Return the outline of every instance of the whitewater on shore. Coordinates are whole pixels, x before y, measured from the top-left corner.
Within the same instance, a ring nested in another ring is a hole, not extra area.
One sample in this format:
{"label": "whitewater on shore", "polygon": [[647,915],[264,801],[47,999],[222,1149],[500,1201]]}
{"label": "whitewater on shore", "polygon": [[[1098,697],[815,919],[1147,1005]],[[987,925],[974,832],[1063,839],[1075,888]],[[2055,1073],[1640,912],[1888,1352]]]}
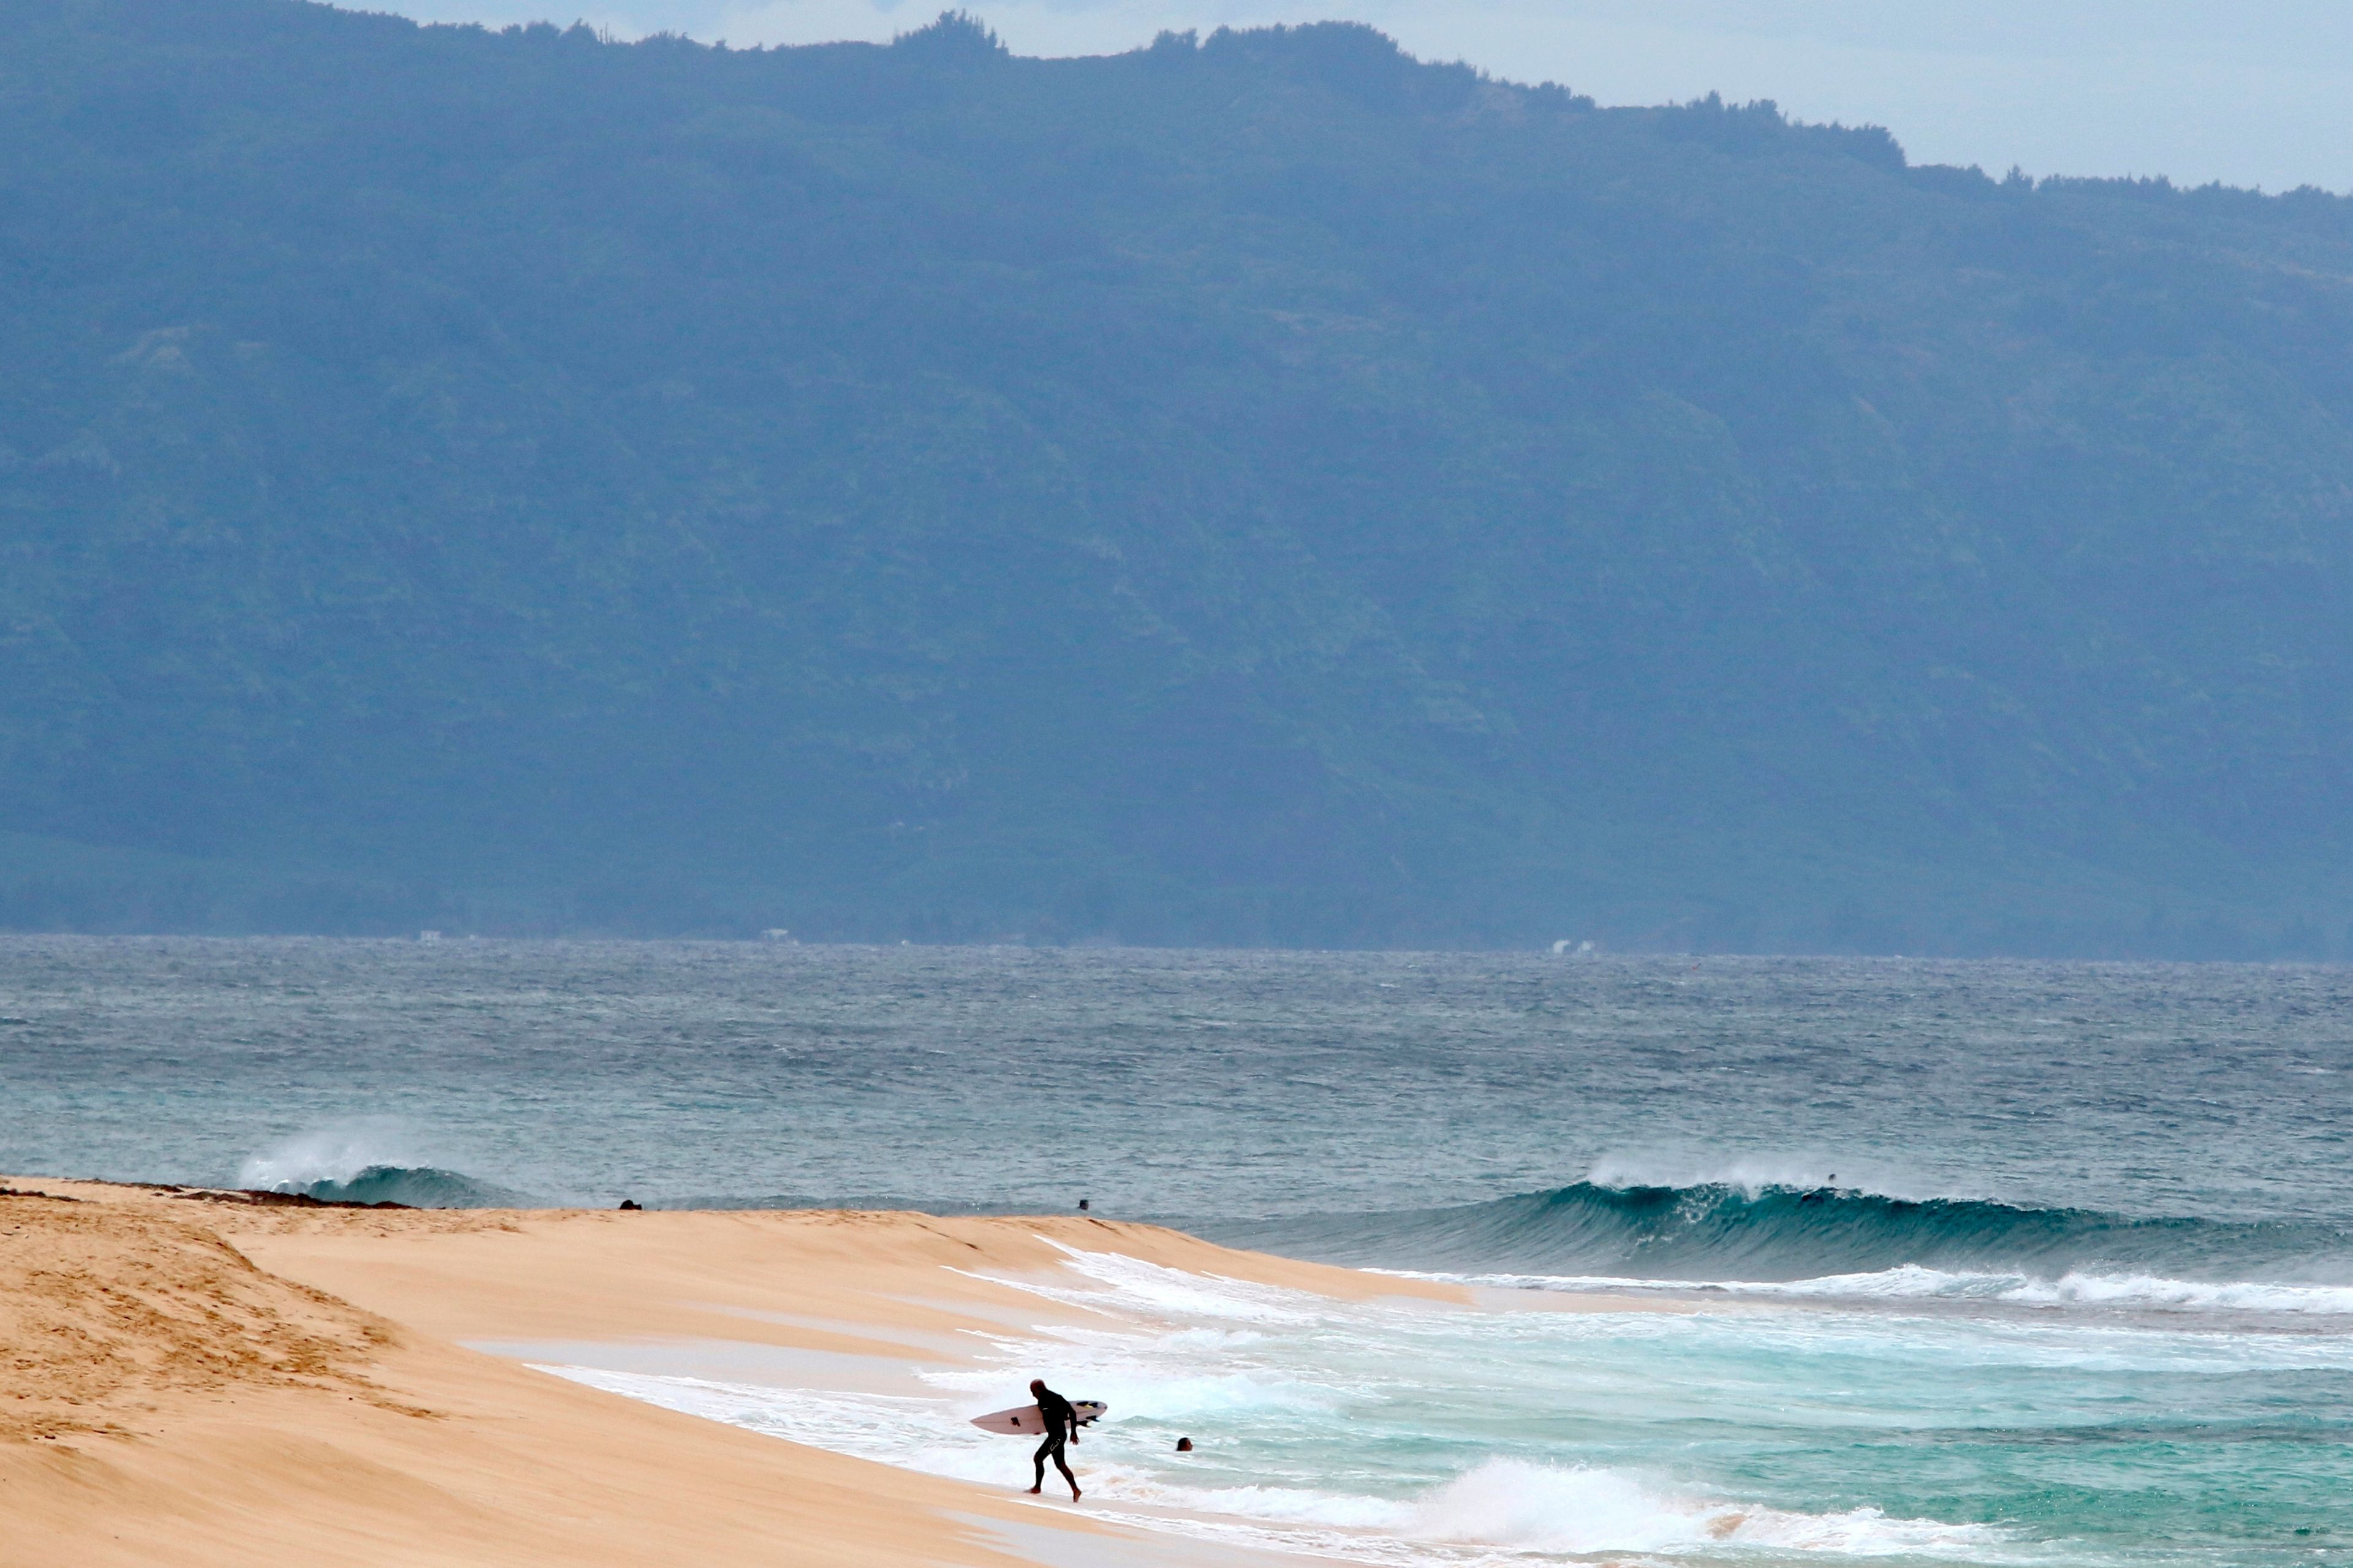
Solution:
{"label": "whitewater on shore", "polygon": [[974,1334],[962,1363],[888,1376],[871,1367],[722,1366],[691,1347],[502,1346],[575,1380],[688,1413],[927,1473],[999,1484],[1026,1467],[1026,1448],[973,1433],[965,1417],[1001,1404],[1033,1373],[1118,1413],[1079,1452],[1092,1510],[1193,1538],[1369,1563],[1493,1564],[1616,1553],[1685,1563],[1803,1563],[1887,1558],[1958,1563],[2262,1562],[2248,1537],[2276,1520],[2286,1562],[2348,1528],[2344,1393],[2353,1375],[2353,1342],[2220,1310],[2227,1318],[2146,1319],[2105,1301],[2083,1310],[2058,1293],[2038,1309],[1891,1310],[1885,1292],[1795,1281],[1776,1307],[1746,1307],[1646,1280],[1638,1295],[1472,1275],[1470,1303],[1410,1299],[1340,1300],[1067,1246],[1056,1275],[1008,1282],[1087,1317]]}

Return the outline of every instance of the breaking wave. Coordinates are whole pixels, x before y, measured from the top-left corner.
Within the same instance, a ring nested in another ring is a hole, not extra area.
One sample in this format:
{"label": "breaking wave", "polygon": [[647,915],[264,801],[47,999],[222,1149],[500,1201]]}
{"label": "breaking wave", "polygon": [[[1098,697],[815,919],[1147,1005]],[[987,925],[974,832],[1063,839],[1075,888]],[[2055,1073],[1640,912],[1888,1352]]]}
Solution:
{"label": "breaking wave", "polygon": [[1518,1284],[1677,1287],[1779,1297],[1990,1300],[2030,1305],[2353,1313],[2353,1234],[2314,1222],[2133,1216],[2086,1209],[2035,1207],[1973,1198],[1904,1198],[1856,1188],[1721,1183],[1613,1185],[1589,1181],[1477,1205],[1369,1215],[1324,1216],[1262,1222],[1225,1238],[1345,1263]]}
{"label": "breaking wave", "polygon": [[343,1179],[322,1179],[301,1184],[281,1184],[265,1190],[298,1193],[326,1202],[369,1204],[388,1203],[424,1208],[458,1208],[531,1206],[529,1195],[456,1172],[431,1166],[414,1167],[377,1164],[364,1167]]}
{"label": "breaking wave", "polygon": [[448,1208],[532,1206],[530,1194],[457,1171],[416,1160],[403,1148],[396,1130],[364,1124],[306,1133],[242,1163],[236,1184],[246,1189],[299,1194],[331,1203],[396,1204],[415,1207]]}

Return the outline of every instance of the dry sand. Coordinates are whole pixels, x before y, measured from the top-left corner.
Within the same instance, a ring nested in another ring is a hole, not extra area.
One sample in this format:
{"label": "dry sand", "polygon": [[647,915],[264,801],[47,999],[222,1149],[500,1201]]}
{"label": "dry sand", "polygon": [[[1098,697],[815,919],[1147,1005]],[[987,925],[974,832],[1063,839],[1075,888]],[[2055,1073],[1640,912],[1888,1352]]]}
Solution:
{"label": "dry sand", "polygon": [[1177,1268],[1352,1299],[1397,1294],[1467,1302],[1457,1289],[1232,1251],[1158,1227],[1071,1217],[1007,1219],[849,1213],[424,1212],[248,1206],[176,1192],[16,1177],[0,1209],[0,1566],[219,1565],[244,1568],[440,1565],[1079,1563],[1108,1568],[1273,1561],[1139,1535],[996,1489],[913,1474],[655,1408],[462,1348],[461,1342],[672,1338],[944,1359],[956,1331],[1075,1312],[983,1278],[1050,1275],[1064,1259],[1043,1237]]}

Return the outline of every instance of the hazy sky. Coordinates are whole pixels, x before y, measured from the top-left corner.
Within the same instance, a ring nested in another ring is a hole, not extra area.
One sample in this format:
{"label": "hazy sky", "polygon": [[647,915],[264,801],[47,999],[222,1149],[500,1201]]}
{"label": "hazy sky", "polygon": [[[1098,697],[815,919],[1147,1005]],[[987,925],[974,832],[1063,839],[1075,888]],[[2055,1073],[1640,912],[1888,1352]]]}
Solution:
{"label": "hazy sky", "polygon": [[[1157,31],[1342,17],[1375,24],[1424,58],[1462,58],[1510,80],[1556,80],[1612,104],[1684,99],[1716,90],[1734,100],[1769,98],[1800,119],[1885,124],[1916,162],[1977,163],[1998,174],[2016,163],[2034,174],[2167,174],[2180,182],[2353,189],[2353,0],[972,0],[971,8],[1024,55],[1117,52],[1148,41]],[[389,7],[426,20],[586,20],[630,37],[664,28],[742,45],[888,38],[936,15],[938,0],[398,0]]]}

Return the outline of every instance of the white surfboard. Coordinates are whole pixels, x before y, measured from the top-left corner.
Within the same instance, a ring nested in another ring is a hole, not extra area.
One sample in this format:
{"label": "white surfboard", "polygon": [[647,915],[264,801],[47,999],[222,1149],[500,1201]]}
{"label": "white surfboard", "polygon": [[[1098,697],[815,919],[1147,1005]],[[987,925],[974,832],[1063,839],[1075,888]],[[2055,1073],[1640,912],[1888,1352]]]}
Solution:
{"label": "white surfboard", "polygon": [[[1033,1405],[996,1412],[972,1418],[971,1424],[986,1431],[1006,1435],[1043,1436],[1044,1418],[1039,1405]],[[1101,1401],[1075,1400],[1071,1402],[1080,1426],[1091,1425],[1106,1412],[1107,1405]]]}

